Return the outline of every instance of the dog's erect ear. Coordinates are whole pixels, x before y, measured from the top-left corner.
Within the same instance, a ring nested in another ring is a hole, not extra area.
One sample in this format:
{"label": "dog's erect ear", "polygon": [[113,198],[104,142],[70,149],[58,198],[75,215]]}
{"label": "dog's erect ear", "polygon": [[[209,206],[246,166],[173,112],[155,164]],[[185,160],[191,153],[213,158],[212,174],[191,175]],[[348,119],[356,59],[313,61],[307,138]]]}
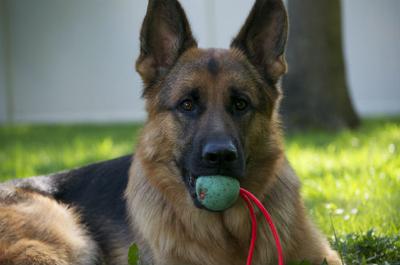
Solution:
{"label": "dog's erect ear", "polygon": [[180,55],[186,50],[198,45],[192,35],[189,23],[181,6],[176,0],[149,0],[147,12],[142,25],[140,38],[141,44],[140,55],[136,63],[136,68],[143,80],[147,85],[159,78],[172,67]]}
{"label": "dog's erect ear", "polygon": [[231,42],[231,47],[242,50],[265,78],[270,81],[275,82],[286,72],[286,62],[284,56],[285,47],[287,39],[288,23],[286,10],[282,0],[256,0],[248,18],[236,38]]}

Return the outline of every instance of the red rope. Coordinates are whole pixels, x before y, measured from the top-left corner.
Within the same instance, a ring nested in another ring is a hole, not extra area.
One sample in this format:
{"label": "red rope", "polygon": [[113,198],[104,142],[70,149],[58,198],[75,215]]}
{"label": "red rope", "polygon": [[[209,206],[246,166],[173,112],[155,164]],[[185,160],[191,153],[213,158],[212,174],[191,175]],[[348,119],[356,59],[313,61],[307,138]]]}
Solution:
{"label": "red rope", "polygon": [[240,194],[242,198],[246,203],[250,213],[252,225],[251,236],[251,240],[249,249],[248,254],[246,265],[250,265],[252,262],[253,254],[256,241],[257,231],[257,221],[253,206],[250,200],[247,196],[246,194],[241,192]]}
{"label": "red rope", "polygon": [[251,265],[255,245],[256,237],[256,218],[253,207],[250,201],[251,199],[261,211],[263,214],[269,226],[274,238],[277,247],[278,257],[278,265],[283,265],[283,253],[278,233],[273,223],[272,219],[270,215],[263,205],[253,194],[246,190],[240,187],[240,193],[241,197],[245,200],[249,209],[252,222],[252,236],[250,245],[249,252],[246,265]]}

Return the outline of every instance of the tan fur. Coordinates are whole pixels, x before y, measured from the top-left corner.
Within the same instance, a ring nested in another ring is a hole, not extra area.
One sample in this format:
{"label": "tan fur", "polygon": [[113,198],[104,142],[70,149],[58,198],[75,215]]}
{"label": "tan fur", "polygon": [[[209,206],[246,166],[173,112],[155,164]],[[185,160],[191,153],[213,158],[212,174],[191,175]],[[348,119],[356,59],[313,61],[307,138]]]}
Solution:
{"label": "tan fur", "polygon": [[80,225],[80,219],[78,214],[71,208],[58,203],[52,199],[42,195],[21,189],[7,188],[3,187],[0,195],[0,264],[5,265],[70,265],[74,264],[79,265],[86,265],[93,264],[97,248],[95,244],[88,235],[85,228]]}
{"label": "tan fur", "polygon": [[[174,165],[163,165],[156,163],[143,163],[138,153],[131,169],[131,177],[126,194],[133,225],[138,228],[142,235],[149,243],[156,258],[157,264],[197,264],[201,265],[216,264],[244,265],[250,238],[250,223],[248,211],[241,200],[232,208],[223,213],[213,213],[195,208],[190,197],[176,175]],[[308,260],[314,264],[321,264],[325,257],[330,264],[341,264],[340,260],[335,252],[331,250],[328,243],[307,217],[299,193],[299,184],[297,178],[290,169],[286,161],[280,163],[278,173],[279,177],[258,198],[264,198],[265,205],[271,214],[279,231],[285,253],[285,260],[290,261]],[[255,258],[252,264],[276,264],[276,250],[270,233],[265,224],[259,228]],[[154,183],[145,172],[151,172],[152,177],[160,179],[159,183]],[[263,217],[258,213],[258,223],[263,224]]]}
{"label": "tan fur", "polygon": [[[231,208],[222,213],[215,213],[196,208],[184,185],[177,163],[183,147],[189,144],[180,133],[181,129],[171,113],[156,111],[160,96],[155,92],[146,102],[150,117],[143,130],[137,148],[137,152],[130,171],[130,179],[125,193],[132,226],[136,227],[150,247],[157,265],[181,265],[185,264],[196,265],[240,265],[245,264],[249,245],[251,228],[248,211],[241,199]],[[307,216],[299,192],[300,186],[298,177],[294,174],[284,156],[281,133],[276,108],[279,103],[275,103],[269,115],[256,114],[248,128],[246,152],[253,154],[247,166],[247,177],[241,181],[241,186],[249,190],[262,200],[275,222],[281,238],[286,262],[306,260],[319,265],[326,258],[330,264],[341,264],[339,257],[330,247],[327,241],[315,227]],[[224,99],[224,81],[233,78],[240,78],[240,74],[228,69],[222,72],[217,79],[205,74],[197,80],[198,75],[202,75],[201,70],[193,74],[184,72],[184,80],[172,71],[172,78],[166,80],[174,89],[170,92],[172,96],[180,93],[179,89],[186,87],[182,82],[198,84],[201,79],[200,87],[207,87],[215,93],[207,100],[213,100],[212,106],[221,105]],[[253,265],[277,264],[276,248],[271,233],[264,222],[262,216],[258,213],[259,224],[263,224],[258,227],[258,237]],[[210,56],[210,52],[192,49],[182,55],[175,68],[190,69],[190,61],[199,62]],[[226,60],[243,60],[243,56],[237,51],[233,50],[223,55]],[[218,89],[212,88],[209,84],[219,84]],[[240,80],[250,84],[253,80]],[[272,104],[276,99],[270,98]],[[254,70],[248,65],[249,71]]]}

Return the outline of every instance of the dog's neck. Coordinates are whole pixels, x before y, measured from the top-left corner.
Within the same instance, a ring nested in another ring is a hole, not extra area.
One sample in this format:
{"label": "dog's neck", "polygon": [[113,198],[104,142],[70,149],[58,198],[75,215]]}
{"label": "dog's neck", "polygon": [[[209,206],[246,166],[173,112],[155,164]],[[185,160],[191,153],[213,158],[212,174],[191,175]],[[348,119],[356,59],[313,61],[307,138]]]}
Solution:
{"label": "dog's neck", "polygon": [[[185,262],[191,264],[244,264],[250,237],[251,225],[247,209],[242,201],[238,201],[233,207],[221,213],[213,213],[195,207],[191,198],[187,191],[179,170],[174,161],[167,162],[160,158],[145,159],[151,154],[152,147],[148,146],[142,146],[139,141],[139,148],[131,167],[128,185],[125,193],[130,221],[133,227],[142,227],[141,236],[148,242],[156,260],[163,260],[170,259],[170,264]],[[282,155],[275,155],[274,161],[249,168],[249,173],[245,186],[263,200],[267,191],[273,184],[276,178],[274,173],[281,160]],[[203,246],[204,242],[209,242],[209,246]],[[209,249],[213,249],[213,253],[209,253]],[[260,258],[264,260],[272,256]],[[264,187],[259,183],[265,183]]]}
{"label": "dog's neck", "polygon": [[[183,262],[193,264],[235,264],[237,260],[219,260],[215,257],[226,256],[238,257],[233,251],[240,247],[241,237],[248,243],[250,232],[250,227],[245,214],[243,205],[238,206],[231,210],[232,214],[224,214],[212,213],[195,207],[189,196],[182,195],[187,193],[182,182],[182,191],[169,185],[167,180],[160,180],[161,186],[154,186],[145,174],[146,170],[142,162],[135,159],[130,171],[130,177],[127,189],[125,194],[127,201],[128,213],[131,213],[130,220],[133,227],[141,227],[141,235],[149,244],[157,262],[168,259],[172,264]],[[206,250],[211,247],[219,254],[214,257]],[[197,242],[209,242],[211,246],[203,246]],[[226,247],[232,245],[229,240],[237,246],[231,249]],[[199,257],[203,252],[205,257]],[[169,177],[164,175],[165,179]]]}

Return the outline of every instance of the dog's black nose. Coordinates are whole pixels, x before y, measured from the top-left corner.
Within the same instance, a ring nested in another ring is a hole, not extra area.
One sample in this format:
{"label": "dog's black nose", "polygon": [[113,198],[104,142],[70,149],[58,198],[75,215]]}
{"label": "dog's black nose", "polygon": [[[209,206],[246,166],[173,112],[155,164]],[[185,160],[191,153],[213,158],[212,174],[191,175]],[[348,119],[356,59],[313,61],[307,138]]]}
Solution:
{"label": "dog's black nose", "polygon": [[234,162],[238,159],[238,151],[234,144],[231,140],[227,139],[217,139],[213,140],[209,140],[204,146],[202,150],[202,159],[208,164],[217,166],[223,164]]}

